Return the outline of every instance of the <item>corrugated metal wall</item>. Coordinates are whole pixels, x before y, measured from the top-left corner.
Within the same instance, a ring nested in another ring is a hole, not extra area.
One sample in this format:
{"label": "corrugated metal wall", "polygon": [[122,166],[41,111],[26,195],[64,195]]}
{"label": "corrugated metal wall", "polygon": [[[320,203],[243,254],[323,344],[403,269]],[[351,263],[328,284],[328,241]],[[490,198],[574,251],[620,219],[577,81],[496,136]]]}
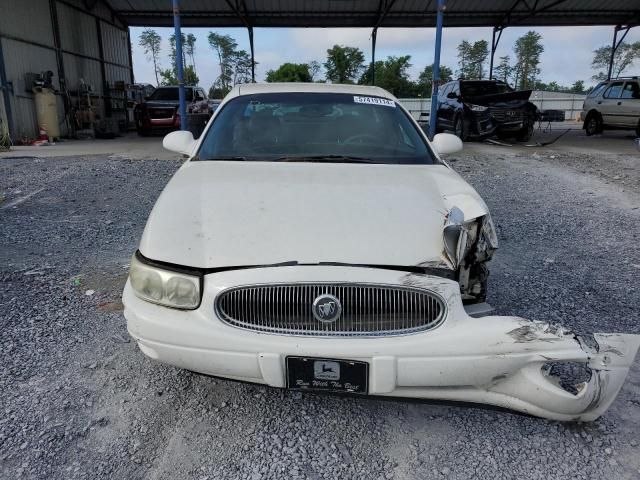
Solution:
{"label": "corrugated metal wall", "polygon": [[54,46],[53,33],[49,13],[49,0],[30,0],[28,1],[0,0],[0,34],[46,45],[52,47]]}
{"label": "corrugated metal wall", "polygon": [[[117,81],[131,82],[131,72],[126,29],[103,2],[98,1],[91,10],[87,10],[82,0],[52,0],[57,14],[61,53],[67,90],[76,91],[83,82],[92,86],[97,95],[103,95],[103,80],[112,85]],[[25,84],[25,74],[50,70],[54,73],[53,82],[56,89],[60,88],[58,66],[55,48],[54,25],[51,15],[50,0],[32,0],[24,1],[0,0],[0,39],[10,91],[13,126],[12,136],[16,141],[24,137],[35,138],[38,132],[33,95]],[[60,120],[64,117],[62,96],[58,96]],[[104,68],[101,68],[100,33],[104,58]],[[102,107],[103,102],[100,98],[94,103]],[[99,117],[104,118],[104,112],[99,112]],[[7,2],[11,4],[9,8],[4,8]]]}

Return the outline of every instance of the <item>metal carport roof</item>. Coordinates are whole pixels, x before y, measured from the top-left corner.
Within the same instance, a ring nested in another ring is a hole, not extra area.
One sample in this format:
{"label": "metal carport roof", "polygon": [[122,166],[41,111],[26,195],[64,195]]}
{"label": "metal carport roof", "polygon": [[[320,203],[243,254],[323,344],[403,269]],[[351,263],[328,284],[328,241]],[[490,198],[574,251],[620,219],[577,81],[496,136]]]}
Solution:
{"label": "metal carport roof", "polygon": [[[180,0],[181,23],[183,27],[329,27],[434,27],[436,20],[437,0],[186,0]],[[444,27],[559,26],[602,25],[626,25],[640,23],[640,0],[447,0],[444,18]],[[173,26],[171,2],[167,0],[105,0],[117,15],[130,26]]]}

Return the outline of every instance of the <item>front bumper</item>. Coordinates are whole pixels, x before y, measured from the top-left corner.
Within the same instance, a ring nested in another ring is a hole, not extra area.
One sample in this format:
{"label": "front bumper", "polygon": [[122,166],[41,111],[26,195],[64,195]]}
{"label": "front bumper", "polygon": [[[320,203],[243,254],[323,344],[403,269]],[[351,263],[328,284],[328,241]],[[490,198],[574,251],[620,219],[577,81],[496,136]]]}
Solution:
{"label": "front bumper", "polygon": [[[205,374],[281,387],[286,385],[285,359],[288,355],[356,360],[369,362],[369,393],[375,395],[447,400],[489,404],[556,420],[594,420],[604,412],[615,398],[622,385],[640,344],[640,335],[612,334],[596,334],[592,345],[562,328],[514,317],[491,316],[479,318],[468,317],[463,307],[457,282],[437,277],[370,268],[315,266],[295,266],[238,270],[205,275],[202,303],[196,311],[174,310],[149,303],[136,297],[128,281],[123,294],[128,330],[146,355],[159,361]],[[309,337],[259,333],[230,326],[219,320],[214,313],[214,299],[221,290],[238,285],[278,283],[303,282],[364,282],[425,288],[439,293],[447,302],[447,319],[432,331],[393,337]],[[591,371],[590,379],[578,385],[576,395],[562,388],[556,378],[545,373],[545,366],[558,361],[585,364]]]}

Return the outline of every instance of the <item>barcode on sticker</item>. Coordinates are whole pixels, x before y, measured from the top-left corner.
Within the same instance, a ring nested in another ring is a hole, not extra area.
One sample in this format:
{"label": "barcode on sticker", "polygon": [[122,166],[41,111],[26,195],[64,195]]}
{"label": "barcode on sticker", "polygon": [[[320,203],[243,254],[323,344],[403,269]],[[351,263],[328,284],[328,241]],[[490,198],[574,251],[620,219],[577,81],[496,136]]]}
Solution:
{"label": "barcode on sticker", "polygon": [[387,106],[395,108],[395,102],[391,100],[377,97],[354,96],[354,102],[357,103],[369,104]]}

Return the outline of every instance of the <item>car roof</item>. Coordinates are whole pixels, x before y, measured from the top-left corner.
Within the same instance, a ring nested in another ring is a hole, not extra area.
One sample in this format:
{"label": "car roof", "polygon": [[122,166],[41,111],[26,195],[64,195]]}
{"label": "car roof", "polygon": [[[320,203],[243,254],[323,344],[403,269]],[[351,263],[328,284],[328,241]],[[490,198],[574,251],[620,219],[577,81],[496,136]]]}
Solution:
{"label": "car roof", "polygon": [[313,83],[247,83],[236,85],[231,91],[228,97],[233,97],[256,94],[275,93],[343,93],[357,95],[363,95],[383,97],[392,100],[397,100],[391,93],[379,87],[371,86],[339,84]]}

